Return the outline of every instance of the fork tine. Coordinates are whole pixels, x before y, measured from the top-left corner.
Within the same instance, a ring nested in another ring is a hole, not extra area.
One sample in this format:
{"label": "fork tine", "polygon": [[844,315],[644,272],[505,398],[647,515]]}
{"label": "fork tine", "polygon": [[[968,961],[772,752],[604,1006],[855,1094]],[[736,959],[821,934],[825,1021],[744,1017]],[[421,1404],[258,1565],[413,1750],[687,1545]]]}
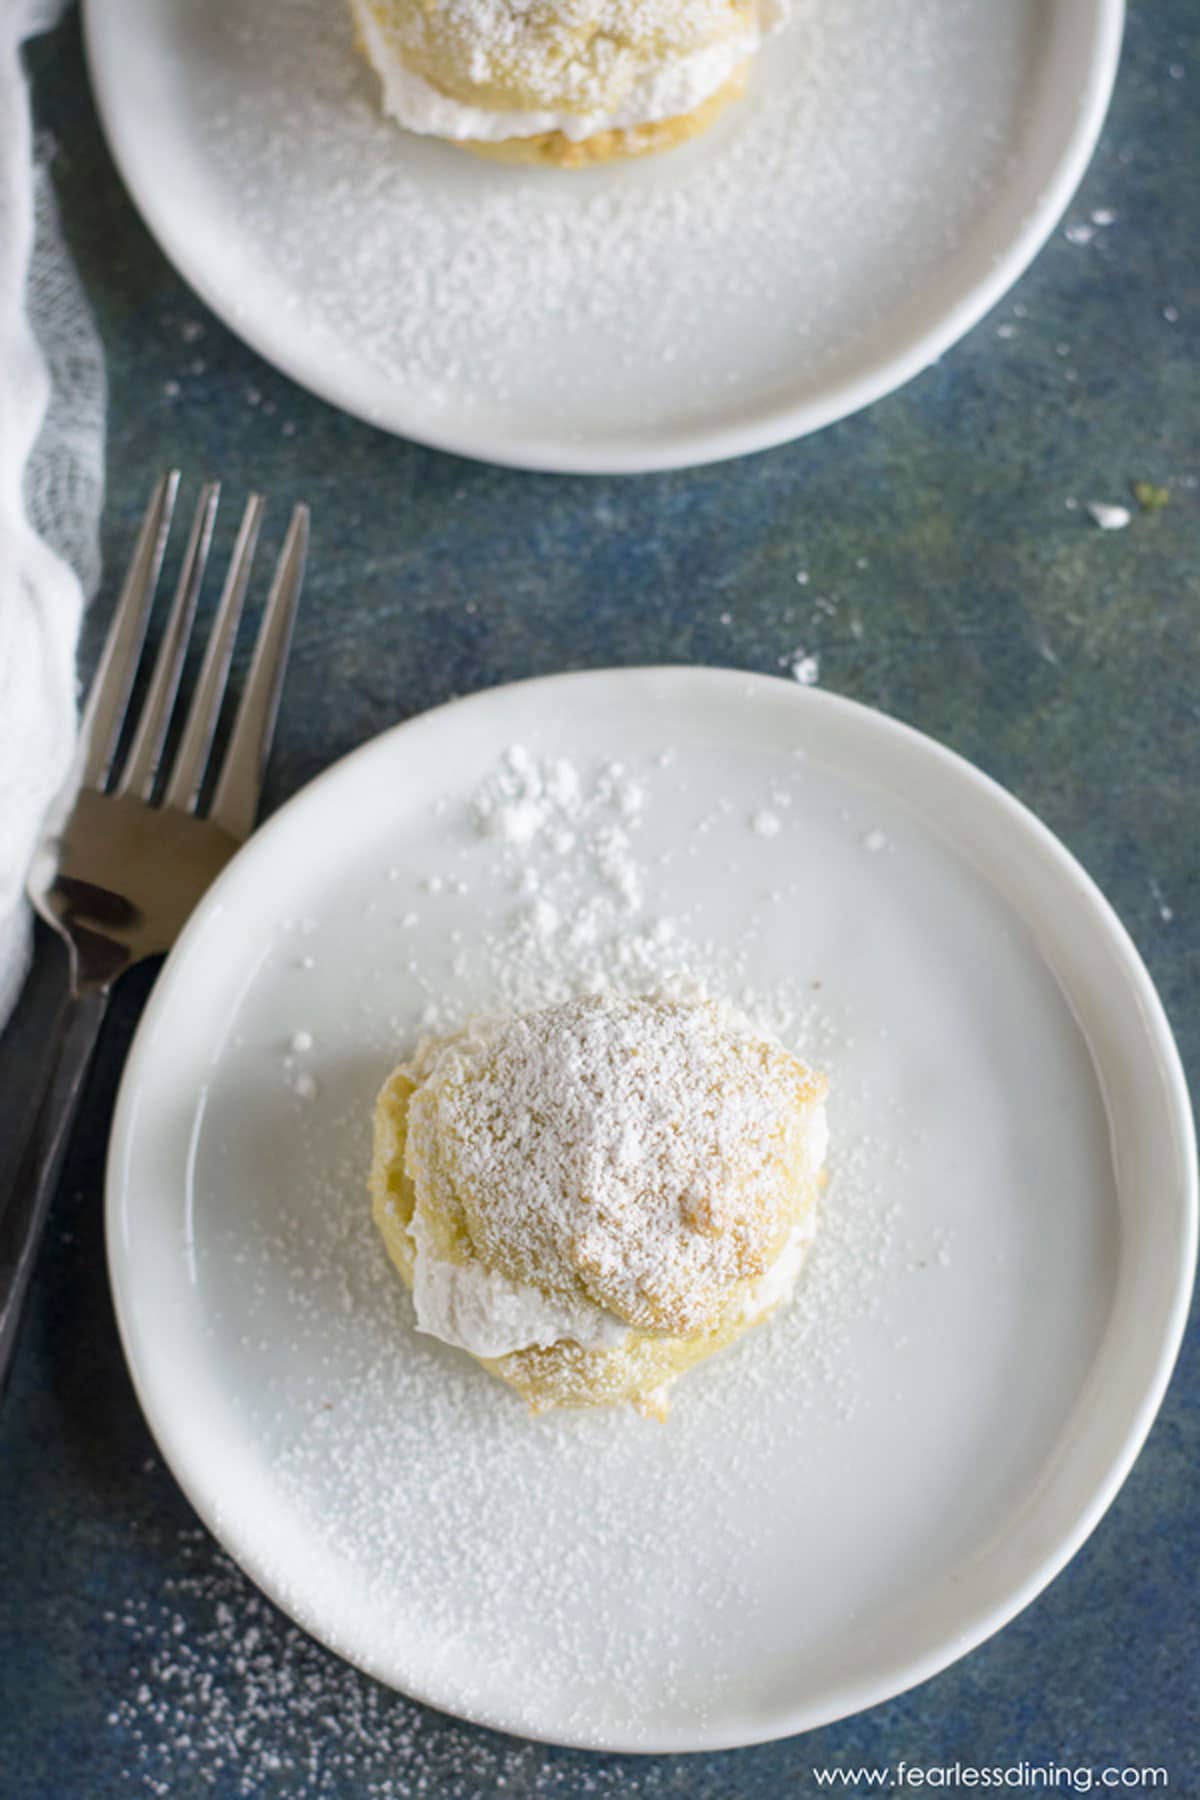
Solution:
{"label": "fork tine", "polygon": [[209,482],[202,487],[178,580],[175,596],[130,750],[120,779],[119,791],[150,799],[173,708],[209,550],[219,495],[219,483]]}
{"label": "fork tine", "polygon": [[115,751],[148,624],[180,479],[178,471],[170,470],[160,476],[144,516],[133,555],[80,721],[80,742],[83,747],[82,780],[86,786],[103,786]]}
{"label": "fork tine", "polygon": [[301,504],[294,509],[272,582],[247,681],[221,770],[210,813],[211,819],[240,840],[252,831],[279,702],[298,598],[303,580],[309,528],[309,509]]}
{"label": "fork tine", "polygon": [[225,684],[249,579],[264,508],[263,498],[254,493],[247,502],[199,677],[162,804],[190,812],[195,810],[225,689]]}

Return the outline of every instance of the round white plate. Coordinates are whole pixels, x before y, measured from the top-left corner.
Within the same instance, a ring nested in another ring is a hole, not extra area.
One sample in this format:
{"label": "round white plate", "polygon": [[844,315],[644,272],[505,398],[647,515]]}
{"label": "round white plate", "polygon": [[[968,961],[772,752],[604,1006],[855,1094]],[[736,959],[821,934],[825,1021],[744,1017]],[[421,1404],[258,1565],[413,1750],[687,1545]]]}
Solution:
{"label": "round white plate", "polygon": [[[120,1330],[141,1401],[166,1458],[203,1519],[253,1578],[310,1632],[384,1681],[456,1714],[525,1735],[611,1749],[666,1751],[743,1744],[815,1726],[893,1695],[961,1656],[1025,1605],[1076,1550],[1118,1490],[1160,1402],[1182,1330],[1197,1241],[1195,1147],[1184,1081],[1161,1005],[1126,933],[1087,876],[1033,816],[976,770],[915,732],[858,705],[781,680],[696,668],[566,675],[486,692],[397,727],[330,769],[261,829],[201,905],[159,979],[124,1074],[109,1163],[108,1243]],[[676,965],[698,971],[768,1017],[831,1076],[832,1161],[821,1232],[794,1302],[769,1325],[681,1381],[665,1427],[619,1411],[534,1417],[466,1357],[416,1333],[407,1296],[375,1238],[364,1189],[375,1088],[420,1027],[596,966],[635,988]],[[561,816],[501,811],[510,835],[483,832],[475,800],[565,758],[583,793],[567,845]]]}
{"label": "round white plate", "polygon": [[516,170],[401,132],[379,113],[375,78],[355,54],[345,0],[86,0],[87,42],[99,107],[119,168],[153,232],[201,296],[258,351],[316,393],[384,428],[468,455],[539,469],[621,472],[695,464],[770,446],[816,429],[879,398],[927,366],[996,303],[1046,240],[1082,175],[1104,117],[1120,48],[1122,0],[836,0],[797,0],[794,23],[759,55],[749,96],[701,139],[664,157],[579,172]]}

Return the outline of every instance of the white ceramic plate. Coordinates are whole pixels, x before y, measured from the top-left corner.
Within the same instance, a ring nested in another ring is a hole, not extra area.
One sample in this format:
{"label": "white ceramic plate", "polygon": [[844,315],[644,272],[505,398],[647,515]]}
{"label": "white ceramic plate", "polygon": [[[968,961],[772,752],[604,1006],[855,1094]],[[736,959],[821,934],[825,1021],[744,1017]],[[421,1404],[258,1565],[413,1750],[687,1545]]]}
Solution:
{"label": "white ceramic plate", "polygon": [[[962,760],[878,713],[793,683],[708,669],[575,674],[484,692],[384,734],[314,782],[255,835],[199,909],[158,981],[124,1074],[109,1163],[108,1240],[119,1325],[142,1404],[167,1459],[203,1519],[255,1580],[312,1633],[383,1680],[449,1711],[524,1735],[611,1749],[666,1751],[735,1745],[812,1727],[890,1696],[961,1656],[1025,1605],[1076,1550],[1114,1496],[1160,1403],[1182,1329],[1196,1250],[1195,1148],[1184,1081],[1161,1005],[1126,933],[1080,867],[1026,810]],[[790,1309],[682,1382],[665,1427],[619,1412],[535,1418],[465,1357],[415,1333],[408,1298],[375,1239],[364,1193],[373,1093],[432,1005],[446,1018],[598,963],[631,987],[680,961],[767,1014],[831,1076],[832,1172],[814,1256]],[[553,819],[525,846],[480,834],[471,804],[518,740],[532,758],[566,757],[592,798],[568,848]]]}
{"label": "white ceramic plate", "polygon": [[379,114],[373,77],[353,52],[347,6],[327,0],[86,0],[88,52],[102,119],[125,179],[154,233],[190,283],[258,351],[316,393],[387,429],[465,454],[538,469],[623,472],[692,464],[752,451],[804,434],[870,403],[926,367],[1000,299],[1054,228],[1086,166],[1106,109],[1121,43],[1122,0],[836,0],[797,0],[794,24],[759,57],[750,96],[703,138],[663,158],[573,173],[511,169],[399,131]]}

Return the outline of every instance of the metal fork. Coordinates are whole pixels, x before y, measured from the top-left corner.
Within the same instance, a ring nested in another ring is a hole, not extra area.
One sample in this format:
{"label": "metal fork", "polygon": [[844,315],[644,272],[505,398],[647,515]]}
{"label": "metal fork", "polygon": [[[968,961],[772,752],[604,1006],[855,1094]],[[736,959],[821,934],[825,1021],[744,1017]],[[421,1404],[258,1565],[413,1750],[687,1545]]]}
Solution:
{"label": "metal fork", "polygon": [[197,901],[253,828],[307,555],[308,510],[296,507],[276,566],[246,683],[209,806],[201,816],[199,804],[261,523],[264,501],[253,494],[246,506],[186,721],[159,800],[155,792],[211,540],[219,493],[217,483],[205,485],[197,505],[169,616],[133,737],[119,770],[116,755],[152,609],[179,483],[174,470],[160,477],[148,506],[80,724],[79,789],[66,819],[39,849],[27,887],[34,907],[67,943],[71,979],[44,1088],[0,1223],[0,1388],[7,1377],[39,1241],[112,985],[131,965],[170,948]]}

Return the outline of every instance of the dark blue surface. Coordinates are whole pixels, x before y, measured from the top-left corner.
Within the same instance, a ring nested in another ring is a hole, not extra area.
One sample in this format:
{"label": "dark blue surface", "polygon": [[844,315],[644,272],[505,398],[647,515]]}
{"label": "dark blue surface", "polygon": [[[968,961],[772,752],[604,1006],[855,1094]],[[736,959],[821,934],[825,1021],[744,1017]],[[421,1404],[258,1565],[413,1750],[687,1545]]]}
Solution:
{"label": "dark blue surface", "polygon": [[[226,333],[177,279],[141,226],[111,169],[87,91],[74,18],[31,51],[41,123],[55,135],[63,215],[109,350],[112,397],[106,558],[121,566],[154,474],[167,460],[276,497],[312,503],[315,547],[268,790],[274,805],[336,756],[398,718],[478,686],[562,668],[676,660],[773,670],[799,642],[820,653],[823,683],[905,718],[971,757],[1032,805],[1095,874],[1132,931],[1170,1010],[1189,1069],[1200,1051],[1200,906],[1195,832],[1200,764],[1197,381],[1200,8],[1189,0],[1135,5],[1112,117],[1071,221],[1108,207],[1118,219],[1083,246],[1057,236],[997,314],[905,391],[815,439],[715,469],[625,480],[552,479],[474,465],[381,436],[297,390]],[[1200,1795],[1197,1452],[1200,1370],[1193,1336],[1146,1449],[1109,1515],[1060,1579],[999,1637],[907,1697],[807,1737],[716,1757],[635,1760],[554,1751],[461,1726],[378,1689],[301,1636],[229,1568],[162,1467],[134,1400],[115,1334],[100,1245],[102,1165],[113,1094],[146,979],[135,975],[115,1004],[54,1213],[16,1373],[0,1419],[0,1792],[9,1800],[98,1800],[115,1794],[411,1796],[799,1796],[819,1792],[813,1767],[909,1763],[1164,1765],[1174,1794]],[[1168,508],[1109,535],[1086,522],[1087,500],[1125,500],[1136,478],[1169,486]],[[0,1105],[10,1113],[37,1029],[0,1049]],[[837,595],[838,614],[811,626],[815,593]],[[95,651],[103,605],[86,631],[85,664]]]}

